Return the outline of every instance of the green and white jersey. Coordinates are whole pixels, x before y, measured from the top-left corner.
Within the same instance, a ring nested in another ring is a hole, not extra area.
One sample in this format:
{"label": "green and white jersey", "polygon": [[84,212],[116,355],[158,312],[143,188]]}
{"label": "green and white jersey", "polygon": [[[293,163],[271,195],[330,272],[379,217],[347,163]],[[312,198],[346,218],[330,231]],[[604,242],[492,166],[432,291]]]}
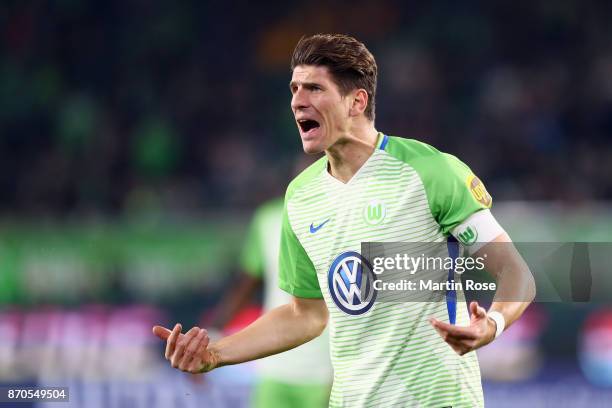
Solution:
{"label": "green and white jersey", "polygon": [[[278,260],[279,256],[280,236],[283,208],[283,199],[279,198],[263,204],[255,211],[243,249],[240,262],[243,270],[250,275],[263,280],[264,290],[264,311],[268,310],[291,302],[291,296],[279,289]],[[328,386],[331,382],[332,376],[332,370],[329,355],[329,344],[328,329],[323,334],[314,340],[289,351],[268,357],[257,361],[258,372],[262,377],[287,384]]]}
{"label": "green and white jersey", "polygon": [[[491,197],[467,166],[454,157],[421,142],[379,134],[376,150],[348,183],[344,184],[328,173],[326,156],[313,164],[292,181],[286,193],[282,230],[280,260],[280,287],[295,296],[310,298],[324,297],[330,313],[330,339],[334,381],[330,402],[331,407],[475,407],[484,406],[479,368],[475,352],[460,357],[441,338],[427,320],[432,316],[443,321],[450,321],[446,301],[392,303],[374,302],[364,299],[363,303],[347,305],[346,298],[351,295],[347,287],[342,294],[334,284],[334,275],[338,270],[338,265],[360,251],[362,242],[445,242],[454,231],[465,229],[464,222],[482,210],[490,214]],[[469,317],[464,301],[456,312],[456,325],[469,325]]]}

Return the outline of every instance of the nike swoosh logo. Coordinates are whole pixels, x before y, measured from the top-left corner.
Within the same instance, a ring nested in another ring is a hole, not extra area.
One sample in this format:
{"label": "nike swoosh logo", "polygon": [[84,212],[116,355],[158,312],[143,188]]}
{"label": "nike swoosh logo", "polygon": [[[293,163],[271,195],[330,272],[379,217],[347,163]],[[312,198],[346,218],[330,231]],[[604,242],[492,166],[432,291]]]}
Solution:
{"label": "nike swoosh logo", "polygon": [[310,231],[311,233],[315,233],[325,225],[331,219],[328,219],[326,220],[317,226],[315,228],[314,223],[311,223],[310,227]]}

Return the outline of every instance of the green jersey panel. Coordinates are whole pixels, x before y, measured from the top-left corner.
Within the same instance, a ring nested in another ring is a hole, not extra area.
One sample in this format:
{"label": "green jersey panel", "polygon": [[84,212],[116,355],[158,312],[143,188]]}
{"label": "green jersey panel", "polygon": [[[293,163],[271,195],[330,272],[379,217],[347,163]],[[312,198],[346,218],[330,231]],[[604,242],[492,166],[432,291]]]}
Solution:
{"label": "green jersey panel", "polygon": [[321,158],[305,170],[289,184],[287,191],[285,201],[281,231],[281,244],[279,258],[279,285],[281,289],[297,297],[312,298],[319,298],[323,297],[314,265],[296,235],[289,219],[288,208],[290,201],[295,194],[299,194],[302,190],[306,189],[310,181],[319,174],[326,167],[326,162],[325,158]]}
{"label": "green jersey panel", "polygon": [[392,137],[389,141],[386,151],[395,157],[410,165],[419,175],[425,188],[432,215],[441,227],[444,234],[449,235],[452,230],[472,214],[480,210],[491,207],[492,201],[479,179],[475,177],[470,168],[454,156],[440,151],[424,143],[415,140]]}

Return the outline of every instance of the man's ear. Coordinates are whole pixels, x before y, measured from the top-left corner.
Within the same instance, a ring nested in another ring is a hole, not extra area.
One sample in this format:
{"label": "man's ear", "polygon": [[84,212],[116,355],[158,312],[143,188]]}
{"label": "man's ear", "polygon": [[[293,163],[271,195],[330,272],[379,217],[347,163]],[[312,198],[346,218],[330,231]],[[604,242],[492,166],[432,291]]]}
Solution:
{"label": "man's ear", "polygon": [[358,116],[364,113],[367,107],[369,98],[367,92],[363,89],[358,89],[351,92],[350,96],[351,98],[351,106],[349,112],[349,116]]}

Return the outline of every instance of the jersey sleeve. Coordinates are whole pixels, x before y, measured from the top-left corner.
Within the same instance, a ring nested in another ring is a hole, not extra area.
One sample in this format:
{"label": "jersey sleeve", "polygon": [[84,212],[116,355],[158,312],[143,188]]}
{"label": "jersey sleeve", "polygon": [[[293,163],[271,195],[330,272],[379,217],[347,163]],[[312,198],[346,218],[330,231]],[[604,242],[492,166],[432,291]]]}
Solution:
{"label": "jersey sleeve", "polygon": [[310,298],[323,298],[314,265],[294,232],[289,220],[286,200],[283,212],[279,261],[279,285],[281,289],[297,297]]}
{"label": "jersey sleeve", "polygon": [[426,188],[432,213],[445,235],[451,235],[460,242],[470,255],[505,232],[493,216],[489,210],[492,205],[492,199],[481,180],[471,171],[469,167],[454,156],[440,152],[431,163],[437,169],[430,169],[426,182]]}
{"label": "jersey sleeve", "polygon": [[422,177],[425,187],[432,214],[446,236],[464,221],[473,214],[479,211],[489,209],[492,204],[492,199],[481,180],[473,174],[469,167],[454,156],[443,152],[427,157],[427,171],[423,171]]}
{"label": "jersey sleeve", "polygon": [[245,273],[256,278],[262,278],[264,270],[264,242],[262,242],[261,225],[261,212],[257,210],[250,224],[240,257],[240,266]]}

